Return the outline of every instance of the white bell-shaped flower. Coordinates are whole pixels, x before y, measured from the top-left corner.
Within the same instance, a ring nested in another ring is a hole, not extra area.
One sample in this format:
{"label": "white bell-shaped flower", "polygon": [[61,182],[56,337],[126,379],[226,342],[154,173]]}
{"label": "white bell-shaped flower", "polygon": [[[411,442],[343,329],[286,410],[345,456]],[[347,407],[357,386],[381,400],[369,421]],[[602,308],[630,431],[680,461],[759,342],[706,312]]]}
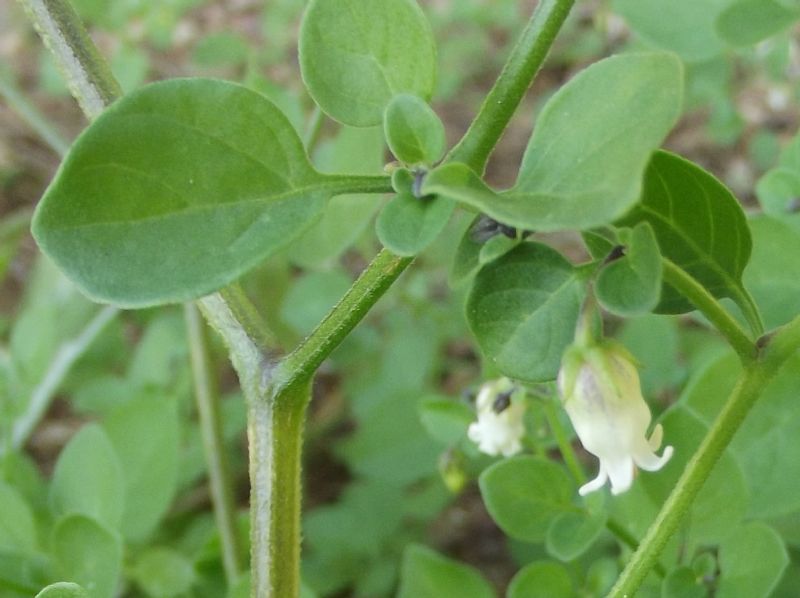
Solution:
{"label": "white bell-shaped flower", "polygon": [[632,357],[621,345],[607,340],[595,344],[571,346],[565,353],[557,381],[563,403],[578,436],[585,449],[599,458],[600,463],[598,476],[580,488],[579,493],[583,495],[599,489],[610,479],[612,494],[616,495],[629,489],[633,481],[636,466],[648,471],[657,471],[667,463],[673,454],[672,446],[665,447],[661,457],[654,454],[661,444],[663,433],[662,425],[656,425],[648,440],[647,432],[651,422],[651,413],[642,395],[638,373]]}
{"label": "white bell-shaped flower", "polygon": [[512,400],[514,389],[513,383],[507,377],[483,384],[477,396],[476,403],[478,420],[470,425],[468,429],[468,438],[477,444],[480,451],[491,456],[502,455],[508,457],[520,452],[522,448],[521,441],[525,433],[523,418],[525,407],[524,401]]}

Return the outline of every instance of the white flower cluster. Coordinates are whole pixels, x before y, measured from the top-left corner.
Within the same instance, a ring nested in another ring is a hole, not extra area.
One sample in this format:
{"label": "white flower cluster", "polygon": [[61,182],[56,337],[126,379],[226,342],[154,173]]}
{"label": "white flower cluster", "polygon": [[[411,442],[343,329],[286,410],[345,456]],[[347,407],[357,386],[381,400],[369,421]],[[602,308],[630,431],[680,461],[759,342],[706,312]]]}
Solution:
{"label": "white flower cluster", "polygon": [[520,452],[522,448],[521,441],[525,433],[523,418],[525,407],[524,401],[512,401],[512,395],[515,389],[513,383],[507,378],[501,378],[482,385],[476,400],[478,420],[470,425],[468,429],[468,438],[478,445],[480,451],[492,456],[501,455],[508,457]]}

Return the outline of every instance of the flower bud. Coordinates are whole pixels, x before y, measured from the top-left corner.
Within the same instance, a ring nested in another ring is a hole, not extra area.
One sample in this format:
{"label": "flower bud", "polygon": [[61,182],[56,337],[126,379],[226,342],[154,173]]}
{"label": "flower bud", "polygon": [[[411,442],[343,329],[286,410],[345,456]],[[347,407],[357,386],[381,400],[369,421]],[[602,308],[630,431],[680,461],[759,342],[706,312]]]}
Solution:
{"label": "flower bud", "polygon": [[477,444],[480,451],[489,455],[494,456],[501,454],[507,457],[520,452],[522,448],[521,441],[525,433],[523,418],[525,407],[524,402],[511,400],[515,389],[513,384],[508,378],[502,378],[484,384],[479,391],[476,402],[478,421],[471,424],[468,429],[468,437]]}
{"label": "flower bud", "polygon": [[673,452],[671,445],[665,448],[660,458],[654,453],[661,445],[663,433],[662,425],[656,425],[649,440],[646,435],[651,421],[650,410],[641,393],[638,373],[632,357],[621,345],[607,340],[586,345],[575,344],[565,352],[558,378],[558,385],[563,403],[579,439],[586,450],[599,458],[600,463],[598,476],[580,488],[579,493],[583,495],[599,489],[610,479],[612,494],[616,495],[629,489],[633,481],[635,465],[647,471],[657,471],[668,462]]}

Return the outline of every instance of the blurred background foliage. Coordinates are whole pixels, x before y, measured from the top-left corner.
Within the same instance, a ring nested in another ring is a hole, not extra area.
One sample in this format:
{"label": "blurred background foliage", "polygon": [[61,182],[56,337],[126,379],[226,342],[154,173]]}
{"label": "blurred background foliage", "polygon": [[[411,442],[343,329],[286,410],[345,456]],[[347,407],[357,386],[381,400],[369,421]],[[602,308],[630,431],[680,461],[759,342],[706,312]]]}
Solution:
{"label": "blurred background foliage", "polygon": [[[100,313],[39,255],[27,231],[31,211],[58,164],[60,151],[86,124],[18,4],[0,1],[0,433],[0,597],[29,596],[48,582],[48,566],[71,572],[70,552],[53,548],[52,534],[69,539],[68,529],[52,530],[62,501],[69,500],[70,468],[90,461],[99,473],[79,482],[99,492],[123,492],[126,512],[111,517],[124,542],[122,585],[125,596],[223,596],[226,592],[194,403],[184,320],[179,307],[113,314],[64,375],[54,369]],[[486,513],[475,479],[491,461],[466,441],[465,429],[474,416],[469,396],[492,372],[485,369],[465,327],[462,292],[447,285],[450,262],[469,219],[458,217],[328,361],[317,376],[305,445],[304,583],[309,596],[427,596],[445,578],[454,596],[481,596],[504,590],[521,566],[570,595],[597,596],[611,585],[621,565],[614,538],[607,534],[581,556],[560,565],[542,544],[508,538]],[[789,142],[797,127],[800,62],[795,19],[780,22],[751,42],[734,21],[724,38],[714,23],[727,2],[672,2],[672,14],[653,21],[652,0],[593,0],[577,4],[545,67],[492,158],[487,178],[500,188],[512,183],[539,106],[559,85],[584,66],[613,53],[657,47],[676,51],[686,63],[687,93],[684,117],[666,146],[704,166],[726,182],[748,209],[783,214],[800,193],[800,178],[786,172],[797,150]],[[296,54],[297,32],[304,4],[301,0],[74,0],[125,91],[163,78],[203,75],[240,81],[274,100],[302,134],[313,107],[300,82]],[[711,487],[696,508],[695,526],[676,539],[690,572],[713,579],[718,553],[703,547],[717,542],[723,528],[748,516],[772,521],[792,555],[800,546],[800,458],[791,423],[783,420],[796,393],[788,378],[763,399],[750,430],[736,439],[726,467],[735,471]],[[338,299],[378,248],[372,224],[381,201],[374,196],[336,197],[317,226],[242,281],[286,348],[300,340]],[[646,317],[608,324],[643,364],[644,392],[658,413],[675,404],[665,421],[669,442],[689,451],[703,433],[736,367],[719,340],[692,318]],[[536,2],[525,0],[421,0],[438,42],[440,75],[433,103],[452,143],[462,134]],[[778,291],[797,294],[800,277],[775,272],[774,251],[800,251],[794,223],[754,222],[755,239],[771,239],[774,246],[758,245],[748,279],[771,327],[787,320],[799,307],[773,298]],[[381,130],[344,127],[325,121],[312,159],[321,170],[379,173],[388,159]],[[222,347],[213,339],[213,369],[223,394],[224,436],[231,463],[242,530],[246,530],[248,491],[244,407]],[[662,476],[649,478],[613,506],[635,535],[642,533],[671,485],[677,464]],[[527,417],[529,451],[553,456],[554,442],[541,405],[534,402]],[[35,412],[34,398],[44,396],[46,412],[17,444],[14,427]],[[775,595],[796,596],[800,566],[792,564]],[[577,238],[556,236],[550,240],[578,260],[585,254]],[[766,420],[782,427],[764,445]],[[532,596],[519,576],[514,595]],[[229,595],[245,595],[245,581]],[[114,491],[107,479],[122,478]]]}

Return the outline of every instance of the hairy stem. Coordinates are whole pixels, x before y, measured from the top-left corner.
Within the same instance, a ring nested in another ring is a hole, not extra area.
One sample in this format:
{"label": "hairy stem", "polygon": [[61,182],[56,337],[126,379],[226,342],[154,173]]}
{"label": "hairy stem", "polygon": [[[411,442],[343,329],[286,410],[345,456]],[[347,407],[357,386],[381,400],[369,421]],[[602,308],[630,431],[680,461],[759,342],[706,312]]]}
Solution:
{"label": "hairy stem", "polygon": [[507,125],[543,63],[575,0],[540,0],[532,17],[512,51],[501,73],[483,103],[479,113],[460,142],[449,152],[448,161],[464,162],[477,173],[482,175],[492,151],[502,135]]}
{"label": "hairy stem", "polygon": [[219,410],[219,398],[215,383],[212,375],[204,323],[195,304],[187,303],[184,307],[196,404],[199,417],[201,434],[208,471],[208,479],[215,519],[220,538],[223,565],[228,585],[232,586],[242,572],[239,550],[240,545],[236,522],[236,512],[228,464],[223,440],[222,427]]}
{"label": "hairy stem", "polygon": [[756,346],[739,324],[708,290],[682,269],[667,258],[662,258],[664,280],[689,299],[696,308],[700,310],[726,339],[737,353],[742,361],[746,363],[753,359],[756,354]]}
{"label": "hairy stem", "polygon": [[52,53],[62,74],[65,78],[71,92],[89,120],[96,118],[104,108],[122,94],[121,88],[114,78],[108,65],[84,28],[78,15],[67,0],[21,0],[35,27],[42,38],[45,45]]}
{"label": "hairy stem", "polygon": [[752,407],[770,381],[784,364],[800,347],[800,316],[781,329],[768,341],[755,360],[748,363],[740,376],[735,388],[707,434],[686,467],[676,485],[672,491],[609,595],[615,598],[621,598],[633,596],[656,563],[662,550],[683,519],[714,467]]}

